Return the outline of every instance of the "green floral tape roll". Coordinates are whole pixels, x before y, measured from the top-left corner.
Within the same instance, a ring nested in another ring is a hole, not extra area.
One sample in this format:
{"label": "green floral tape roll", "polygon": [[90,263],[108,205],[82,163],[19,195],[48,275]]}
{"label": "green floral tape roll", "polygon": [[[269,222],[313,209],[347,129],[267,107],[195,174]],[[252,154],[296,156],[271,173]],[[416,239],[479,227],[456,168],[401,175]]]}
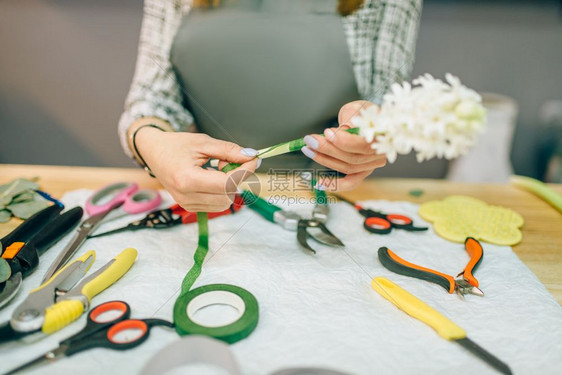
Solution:
{"label": "green floral tape roll", "polygon": [[[251,334],[258,324],[259,312],[257,299],[248,291],[240,287],[227,284],[212,284],[199,287],[192,290],[179,296],[174,305],[174,324],[179,335],[203,335],[215,338],[231,344],[241,340],[245,338]],[[228,305],[238,310],[239,314],[235,320],[220,326],[204,325],[195,321],[193,317],[197,311],[207,306],[217,304]]]}

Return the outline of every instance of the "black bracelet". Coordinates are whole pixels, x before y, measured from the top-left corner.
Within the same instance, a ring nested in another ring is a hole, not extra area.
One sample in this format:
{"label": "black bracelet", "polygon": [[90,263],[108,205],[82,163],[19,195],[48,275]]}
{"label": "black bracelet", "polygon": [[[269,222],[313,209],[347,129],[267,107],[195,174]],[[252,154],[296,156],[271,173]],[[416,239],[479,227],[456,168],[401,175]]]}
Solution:
{"label": "black bracelet", "polygon": [[143,168],[151,177],[155,177],[155,176],[140,153],[136,145],[136,136],[139,131],[140,130],[145,127],[150,127],[158,129],[164,132],[165,130],[158,126],[154,124],[145,124],[140,126],[135,130],[131,136],[131,139],[134,151],[141,163],[140,163]]}

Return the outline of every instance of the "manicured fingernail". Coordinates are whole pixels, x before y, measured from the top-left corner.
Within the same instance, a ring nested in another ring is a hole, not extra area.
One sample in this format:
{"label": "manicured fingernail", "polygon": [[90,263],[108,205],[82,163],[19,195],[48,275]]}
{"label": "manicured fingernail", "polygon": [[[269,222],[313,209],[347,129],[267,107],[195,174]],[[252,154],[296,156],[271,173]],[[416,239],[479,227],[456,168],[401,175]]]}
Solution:
{"label": "manicured fingernail", "polygon": [[324,130],[324,134],[327,139],[332,140],[333,140],[335,136],[335,132],[332,130],[328,128]]}
{"label": "manicured fingernail", "polygon": [[241,151],[242,154],[249,157],[255,157],[258,153],[258,151],[252,148],[243,148]]}
{"label": "manicured fingernail", "polygon": [[256,169],[260,167],[262,163],[263,159],[259,158],[258,157],[257,165]]}
{"label": "manicured fingernail", "polygon": [[306,156],[312,159],[316,156],[316,153],[309,148],[307,147],[303,147],[301,150],[305,156]]}
{"label": "manicured fingernail", "polygon": [[307,146],[312,149],[316,149],[319,147],[319,143],[315,138],[310,135],[308,135],[304,137],[304,141]]}
{"label": "manicured fingernail", "polygon": [[328,190],[326,189],[328,188],[323,185],[319,183],[318,183],[313,187],[317,190],[323,191]]}

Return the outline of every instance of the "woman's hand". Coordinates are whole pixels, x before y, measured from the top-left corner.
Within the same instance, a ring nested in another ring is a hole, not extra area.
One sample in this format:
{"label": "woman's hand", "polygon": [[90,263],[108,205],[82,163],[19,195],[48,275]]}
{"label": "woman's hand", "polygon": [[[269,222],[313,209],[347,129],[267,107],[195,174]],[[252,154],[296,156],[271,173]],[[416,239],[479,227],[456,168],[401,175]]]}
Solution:
{"label": "woman's hand", "polygon": [[[245,149],[234,143],[218,140],[204,134],[177,132],[165,132],[149,127],[144,127],[136,134],[136,145],[140,153],[153,173],[178,204],[188,211],[199,212],[218,212],[226,209],[233,203],[237,185],[252,174],[261,160],[256,158],[257,151],[252,149]],[[226,174],[213,169],[203,169],[202,167],[210,158],[215,158],[225,162],[243,163],[241,167]]]}
{"label": "woman's hand", "polygon": [[360,109],[374,104],[364,101],[354,101],[345,105],[340,109],[338,117],[339,128],[329,128],[324,131],[325,138],[319,135],[307,135],[304,139],[307,146],[302,148],[302,152],[308,157],[320,164],[347,175],[343,178],[325,178],[318,181],[317,188],[321,190],[340,191],[351,190],[358,186],[376,168],[383,167],[386,163],[386,156],[382,154],[377,154],[362,137],[348,133],[344,130],[350,128],[350,119],[359,114]]}

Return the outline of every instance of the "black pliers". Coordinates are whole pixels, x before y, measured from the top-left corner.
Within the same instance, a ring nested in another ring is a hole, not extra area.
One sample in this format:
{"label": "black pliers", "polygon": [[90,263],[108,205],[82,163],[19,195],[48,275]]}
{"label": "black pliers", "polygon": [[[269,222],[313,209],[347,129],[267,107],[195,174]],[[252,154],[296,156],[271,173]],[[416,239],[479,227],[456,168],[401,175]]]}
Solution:
{"label": "black pliers", "polygon": [[63,207],[59,205],[52,205],[33,215],[5,237],[0,240],[0,308],[6,305],[15,295],[21,286],[23,279],[30,274],[37,268],[39,261],[39,256],[75,227],[82,217],[83,211],[81,207],[76,207],[62,214]]}

